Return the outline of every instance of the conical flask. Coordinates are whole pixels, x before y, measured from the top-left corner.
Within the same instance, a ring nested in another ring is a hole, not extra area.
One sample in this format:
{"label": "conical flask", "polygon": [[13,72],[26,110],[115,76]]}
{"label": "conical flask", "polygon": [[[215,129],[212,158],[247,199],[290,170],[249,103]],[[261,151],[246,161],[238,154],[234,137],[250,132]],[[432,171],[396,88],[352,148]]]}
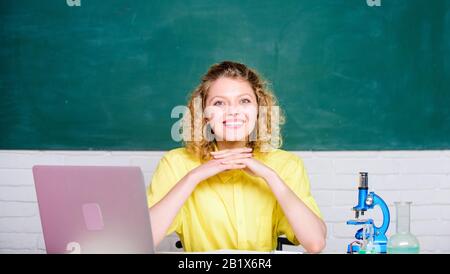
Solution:
{"label": "conical flask", "polygon": [[387,253],[394,254],[415,254],[419,253],[420,249],[420,245],[418,240],[410,231],[410,212],[411,202],[395,202],[396,212],[397,216],[396,229],[396,233],[389,238],[387,245]]}

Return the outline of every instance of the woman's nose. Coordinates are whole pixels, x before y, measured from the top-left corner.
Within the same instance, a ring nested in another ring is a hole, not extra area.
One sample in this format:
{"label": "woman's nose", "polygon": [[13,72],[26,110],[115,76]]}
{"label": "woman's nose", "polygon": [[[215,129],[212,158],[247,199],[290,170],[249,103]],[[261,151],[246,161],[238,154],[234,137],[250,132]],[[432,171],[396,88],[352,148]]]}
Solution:
{"label": "woman's nose", "polygon": [[233,105],[228,105],[226,110],[226,114],[229,115],[236,115],[240,113],[241,112],[240,107],[241,106]]}

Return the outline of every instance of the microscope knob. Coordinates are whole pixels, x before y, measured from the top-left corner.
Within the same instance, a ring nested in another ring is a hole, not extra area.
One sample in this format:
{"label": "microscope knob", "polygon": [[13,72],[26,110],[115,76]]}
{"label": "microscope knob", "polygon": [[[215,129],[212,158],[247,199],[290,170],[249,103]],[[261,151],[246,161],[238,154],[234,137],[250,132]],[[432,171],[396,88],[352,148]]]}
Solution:
{"label": "microscope knob", "polygon": [[373,204],[373,197],[372,196],[368,196],[366,200],[366,204],[370,206],[371,205]]}

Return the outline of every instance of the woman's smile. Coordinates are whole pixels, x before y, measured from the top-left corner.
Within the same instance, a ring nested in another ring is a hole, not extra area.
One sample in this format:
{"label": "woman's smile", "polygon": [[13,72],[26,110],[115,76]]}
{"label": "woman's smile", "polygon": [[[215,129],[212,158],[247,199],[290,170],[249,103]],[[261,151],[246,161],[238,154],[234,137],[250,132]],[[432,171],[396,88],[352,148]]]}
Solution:
{"label": "woman's smile", "polygon": [[223,123],[225,128],[236,129],[241,127],[246,123],[245,120],[239,119],[226,119],[228,120],[224,120]]}

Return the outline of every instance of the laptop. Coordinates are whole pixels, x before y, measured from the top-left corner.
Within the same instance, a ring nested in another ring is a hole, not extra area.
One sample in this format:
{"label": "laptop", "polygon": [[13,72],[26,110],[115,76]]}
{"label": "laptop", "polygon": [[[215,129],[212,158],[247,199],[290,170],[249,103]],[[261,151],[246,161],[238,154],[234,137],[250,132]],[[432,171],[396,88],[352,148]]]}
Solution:
{"label": "laptop", "polygon": [[37,165],[32,168],[45,244],[47,253],[154,253],[154,249],[144,181],[140,167],[95,166],[69,166]]}

